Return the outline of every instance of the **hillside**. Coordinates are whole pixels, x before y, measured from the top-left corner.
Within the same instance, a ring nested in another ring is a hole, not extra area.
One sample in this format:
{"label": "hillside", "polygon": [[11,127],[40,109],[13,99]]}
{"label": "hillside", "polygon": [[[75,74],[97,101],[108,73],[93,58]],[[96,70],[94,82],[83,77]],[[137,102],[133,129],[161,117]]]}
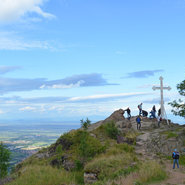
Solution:
{"label": "hillside", "polygon": [[[160,128],[157,125],[157,120],[142,117],[141,130],[137,130],[135,117],[132,117],[130,121],[124,118],[123,115],[124,111],[120,109],[114,112],[111,116],[104,120],[93,124],[86,130],[83,129],[73,130],[61,136],[55,143],[48,147],[41,150],[37,153],[28,158],[21,163],[17,165],[14,171],[10,177],[0,184],[17,185],[78,185],[82,184],[107,185],[127,185],[156,184],[181,185],[185,184],[185,125],[181,126],[181,125],[171,123],[171,121],[169,126],[164,119],[162,122]],[[172,161],[171,157],[172,151],[176,148],[180,153],[180,169],[172,170]],[[12,182],[7,183],[8,179]]]}

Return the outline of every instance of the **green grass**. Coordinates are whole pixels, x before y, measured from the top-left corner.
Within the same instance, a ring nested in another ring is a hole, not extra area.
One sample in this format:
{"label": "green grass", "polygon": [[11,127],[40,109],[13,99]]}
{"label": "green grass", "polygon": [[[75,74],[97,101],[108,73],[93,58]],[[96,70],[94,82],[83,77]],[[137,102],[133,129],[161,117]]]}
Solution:
{"label": "green grass", "polygon": [[[104,185],[146,185],[160,182],[166,179],[167,178],[167,174],[166,173],[163,169],[163,166],[154,161],[147,161],[143,163],[138,163],[136,166],[129,169],[128,170],[128,175],[126,171],[126,175],[121,173],[120,174],[116,179],[112,180],[109,179],[107,182],[104,182]],[[96,185],[101,185],[101,183],[99,184]]]}
{"label": "green grass", "polygon": [[165,179],[166,177],[167,179],[167,175],[165,171],[162,166],[157,163],[154,161],[149,161],[147,162],[146,162],[142,164],[138,173],[139,177],[136,182],[140,183],[141,184],[148,184],[156,182],[159,182]]}
{"label": "green grass", "polygon": [[66,184],[70,185],[75,184],[75,174],[69,173],[63,170],[59,169],[53,168],[50,166],[45,166],[31,165],[33,166],[28,166],[22,169],[21,175],[15,180],[8,184],[9,185],[55,185]]}
{"label": "green grass", "polygon": [[178,137],[178,134],[171,131],[166,131],[161,133],[164,134],[167,136],[167,139],[171,138],[175,138]]}
{"label": "green grass", "polygon": [[180,156],[179,163],[181,165],[185,165],[185,155],[181,155],[183,156]]}
{"label": "green grass", "polygon": [[107,150],[105,154],[102,154],[96,157],[85,166],[85,172],[90,173],[94,173],[98,174],[98,179],[100,180],[100,184],[105,182],[106,180],[110,179],[114,179],[119,176],[123,175],[127,175],[136,170],[136,165],[130,165],[133,163],[137,164],[136,163],[138,160],[135,155],[133,147],[128,145],[129,144],[114,144],[113,146],[108,149]]}

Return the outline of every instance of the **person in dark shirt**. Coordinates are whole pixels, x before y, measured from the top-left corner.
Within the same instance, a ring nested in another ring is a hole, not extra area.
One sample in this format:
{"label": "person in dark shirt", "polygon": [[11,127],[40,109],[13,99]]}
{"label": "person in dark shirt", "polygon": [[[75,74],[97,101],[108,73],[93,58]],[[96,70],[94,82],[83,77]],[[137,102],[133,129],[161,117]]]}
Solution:
{"label": "person in dark shirt", "polygon": [[131,111],[129,107],[125,110],[127,112],[128,120],[130,120],[131,116]]}
{"label": "person in dark shirt", "polygon": [[156,118],[156,111],[155,104],[152,109],[153,113],[153,117]]}
{"label": "person in dark shirt", "polygon": [[161,116],[161,107],[158,111],[158,116]]}
{"label": "person in dark shirt", "polygon": [[148,116],[148,112],[144,110],[142,110],[142,113],[143,117],[147,117]]}
{"label": "person in dark shirt", "polygon": [[140,116],[142,113],[142,107],[143,103],[142,103],[138,105],[139,113]]}

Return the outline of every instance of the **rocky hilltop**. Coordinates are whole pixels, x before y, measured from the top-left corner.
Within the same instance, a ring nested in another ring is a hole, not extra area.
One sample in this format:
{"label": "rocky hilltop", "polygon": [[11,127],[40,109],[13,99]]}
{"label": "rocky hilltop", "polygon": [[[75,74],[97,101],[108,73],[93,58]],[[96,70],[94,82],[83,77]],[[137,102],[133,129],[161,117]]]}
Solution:
{"label": "rocky hilltop", "polygon": [[[65,185],[69,184],[74,185],[86,184],[107,185],[116,184],[120,185],[143,184],[167,184],[169,185],[176,184],[180,185],[185,183],[185,125],[181,125],[170,123],[168,125],[166,120],[162,121],[159,128],[156,119],[142,118],[141,126],[141,130],[137,131],[136,117],[133,117],[129,120],[124,117],[124,112],[121,108],[113,113],[106,119],[90,125],[87,129],[70,130],[72,131],[63,135],[53,144],[47,148],[41,150],[21,163],[17,165],[14,172],[11,176],[12,180],[9,185],[32,185],[30,184],[39,185]],[[171,153],[176,148],[180,153],[180,169],[173,171],[171,161]]]}

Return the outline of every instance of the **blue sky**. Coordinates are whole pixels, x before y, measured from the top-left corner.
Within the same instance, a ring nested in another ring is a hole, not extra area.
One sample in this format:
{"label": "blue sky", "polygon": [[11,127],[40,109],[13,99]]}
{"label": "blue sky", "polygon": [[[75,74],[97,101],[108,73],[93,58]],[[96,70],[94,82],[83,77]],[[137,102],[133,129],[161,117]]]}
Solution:
{"label": "blue sky", "polygon": [[[154,104],[159,108],[159,91],[152,91],[152,86],[159,84],[159,77],[163,75],[165,85],[169,85],[173,88],[170,92],[166,91],[165,96],[166,103],[175,99],[180,98],[176,89],[176,84],[184,80],[185,68],[185,0],[153,0],[149,1],[145,0],[116,1],[106,0],[8,0],[0,0],[0,117],[2,119],[28,119],[69,120],[77,121],[81,118],[88,117],[94,120],[103,119],[117,109],[130,107],[133,115],[137,114],[137,105],[143,101],[143,109],[149,111]],[[171,107],[166,105],[167,114],[171,117],[170,114]],[[178,118],[173,118],[174,121],[178,121]]]}

